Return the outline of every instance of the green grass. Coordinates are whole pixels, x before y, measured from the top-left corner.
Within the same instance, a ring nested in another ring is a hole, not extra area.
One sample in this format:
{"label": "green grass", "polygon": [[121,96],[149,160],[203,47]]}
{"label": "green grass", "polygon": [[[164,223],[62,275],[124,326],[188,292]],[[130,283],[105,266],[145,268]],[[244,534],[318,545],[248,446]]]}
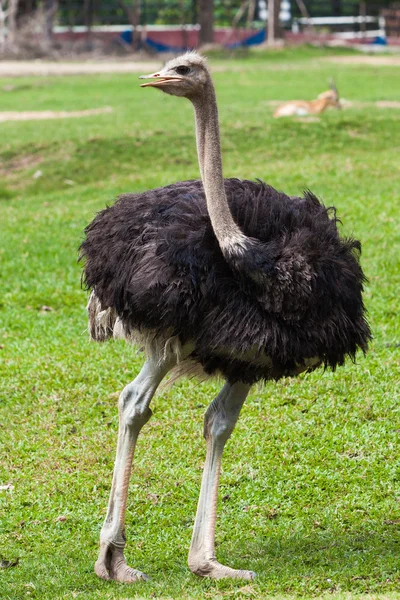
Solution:
{"label": "green grass", "polygon": [[19,563],[0,572],[0,599],[245,598],[348,596],[398,598],[400,593],[400,510],[399,439],[400,333],[399,312],[400,266],[399,198],[400,194],[400,111],[369,107],[327,112],[319,121],[273,120],[270,100],[315,97],[333,75],[344,99],[361,101],[400,99],[399,68],[333,64],[324,60],[324,52],[305,50],[298,57],[291,52],[251,55],[235,60],[214,59],[213,65],[225,68],[215,73],[220,110],[226,176],[261,178],[293,195],[308,186],[329,205],[336,205],[346,234],[353,234],[363,242],[362,264],[369,278],[365,296],[374,337],[368,356],[333,373],[319,371],[296,379],[287,379],[253,391],[225,453],[218,511],[217,552],[221,561],[259,573],[253,584],[200,580],[189,573],[186,562],[205,451],[202,436],[202,414],[222,383],[213,381],[197,385],[185,380],[153,400],[154,416],[140,438],[131,482],[127,523],[129,563],[151,575],[151,582],[129,587],[97,580],[92,570],[108,497],[116,440],[118,391],[137,374],[143,359],[124,343],[89,344],[86,332],[86,292],[81,290],[77,251],[86,223],[120,192],[142,190],[198,175],[193,130],[193,115],[190,103],[139,88],[136,75],[0,80],[0,88],[12,82],[14,90],[0,93],[0,110],[77,110],[110,105],[113,113],[77,119],[0,123],[0,166],[0,485],[13,484],[13,490],[0,490],[0,560]]}

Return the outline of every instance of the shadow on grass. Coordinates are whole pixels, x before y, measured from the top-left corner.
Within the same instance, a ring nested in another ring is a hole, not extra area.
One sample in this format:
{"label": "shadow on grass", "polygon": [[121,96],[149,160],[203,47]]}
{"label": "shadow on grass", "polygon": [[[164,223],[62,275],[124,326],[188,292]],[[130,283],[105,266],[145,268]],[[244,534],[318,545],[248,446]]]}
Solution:
{"label": "shadow on grass", "polygon": [[75,538],[71,530],[58,541],[50,539],[45,543],[46,554],[39,553],[39,547],[31,548],[15,568],[5,570],[2,574],[2,598],[24,598],[27,588],[35,598],[63,598],[82,593],[85,598],[206,598],[224,598],[230,592],[237,595],[243,587],[251,597],[264,598],[269,595],[314,596],[326,593],[385,593],[397,590],[400,584],[399,561],[399,532],[397,526],[376,524],[379,531],[371,531],[375,524],[369,521],[370,530],[352,530],[347,532],[327,530],[293,532],[275,531],[258,534],[247,530],[240,540],[237,532],[233,543],[228,531],[216,550],[220,561],[233,567],[253,569],[258,577],[246,588],[246,582],[235,580],[217,581],[198,578],[191,574],[186,564],[188,531],[182,536],[163,541],[137,538],[130,532],[126,556],[131,565],[144,570],[151,578],[150,583],[128,586],[98,580],[93,571],[93,564],[97,554],[97,547],[91,534],[89,547],[81,532]]}
{"label": "shadow on grass", "polygon": [[400,533],[398,525],[377,526],[378,531],[371,531],[374,524],[369,522],[370,530],[352,530],[347,532],[326,530],[296,533],[285,535],[258,536],[254,539],[234,544],[230,558],[222,546],[219,553],[220,560],[234,562],[235,568],[248,568],[256,571],[260,585],[275,593],[306,593],[310,594],[335,591],[363,593],[370,592],[386,592],[398,589],[400,581],[399,560],[400,556]]}

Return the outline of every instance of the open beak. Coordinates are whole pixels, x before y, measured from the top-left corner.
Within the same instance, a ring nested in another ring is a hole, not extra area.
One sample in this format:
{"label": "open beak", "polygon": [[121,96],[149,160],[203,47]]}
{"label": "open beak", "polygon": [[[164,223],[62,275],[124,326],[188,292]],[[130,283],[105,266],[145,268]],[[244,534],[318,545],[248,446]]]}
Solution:
{"label": "open beak", "polygon": [[151,81],[146,83],[142,83],[140,87],[162,87],[163,84],[173,81],[180,81],[182,78],[178,76],[171,76],[163,75],[159,72],[148,75],[143,75],[138,78],[141,79],[155,79],[155,81]]}

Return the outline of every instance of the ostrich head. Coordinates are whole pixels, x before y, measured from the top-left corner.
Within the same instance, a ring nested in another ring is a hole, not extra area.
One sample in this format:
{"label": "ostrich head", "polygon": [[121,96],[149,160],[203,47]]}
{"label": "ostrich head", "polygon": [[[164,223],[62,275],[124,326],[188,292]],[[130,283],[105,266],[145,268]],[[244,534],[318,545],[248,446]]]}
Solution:
{"label": "ostrich head", "polygon": [[211,81],[205,58],[194,52],[189,52],[168,62],[161,70],[149,75],[140,76],[140,79],[153,79],[155,80],[140,85],[142,87],[155,87],[160,89],[167,94],[184,97],[192,99],[203,94],[206,86]]}

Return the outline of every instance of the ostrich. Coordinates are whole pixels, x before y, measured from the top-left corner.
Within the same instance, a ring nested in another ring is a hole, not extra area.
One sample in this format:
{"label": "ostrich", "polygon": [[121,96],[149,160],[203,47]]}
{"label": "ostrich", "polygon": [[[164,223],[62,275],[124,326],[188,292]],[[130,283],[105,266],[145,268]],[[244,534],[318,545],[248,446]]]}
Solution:
{"label": "ostrich", "polygon": [[119,427],[117,451],[108,509],[100,537],[100,553],[94,569],[98,577],[130,583],[147,578],[143,573],[128,566],[124,557],[125,537],[124,521],[133,455],[139,432],[152,415],[149,405],[158,385],[167,373],[177,368],[176,377],[199,367],[208,375],[219,374],[225,378],[224,386],[205,412],[206,459],[188,561],[192,573],[213,578],[254,578],[253,571],[230,568],[217,562],[214,544],[218,487],[223,449],[234,428],[251,385],[260,380],[276,380],[285,376],[293,376],[322,365],[333,369],[358,350],[366,350],[370,335],[361,295],[364,277],[357,258],[361,246],[356,240],[339,238],[336,219],[309,190],[300,198],[285,195],[262,182],[223,178],[217,107],[214,88],[205,58],[191,52],[167,63],[163,70],[143,78],[151,78],[142,87],[157,87],[168,94],[188,98],[194,106],[201,181],[185,181],[137,194],[123,194],[115,204],[101,211],[86,228],[80,256],[85,262],[83,280],[91,292],[88,307],[90,337],[101,342],[113,336],[137,342],[145,349],[146,361],[137,378],[123,389],[118,401]]}

